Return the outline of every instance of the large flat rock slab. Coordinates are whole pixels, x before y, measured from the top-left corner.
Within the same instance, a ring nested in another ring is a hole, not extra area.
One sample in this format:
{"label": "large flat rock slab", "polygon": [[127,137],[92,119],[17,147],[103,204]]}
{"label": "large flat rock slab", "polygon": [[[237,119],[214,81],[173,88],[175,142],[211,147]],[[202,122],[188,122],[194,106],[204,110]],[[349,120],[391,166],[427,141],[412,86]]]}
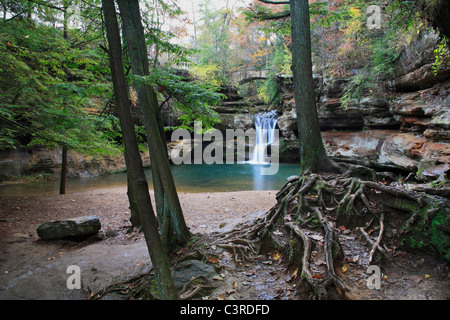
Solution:
{"label": "large flat rock slab", "polygon": [[[0,300],[87,300],[92,292],[97,292],[111,284],[121,282],[146,273],[152,266],[149,257],[148,250],[144,241],[139,241],[129,244],[107,245],[103,240],[102,241],[71,250],[70,247],[45,245],[35,242],[31,242],[34,252],[29,258],[27,264],[22,263],[15,266],[9,266],[8,269],[2,268],[2,274],[0,278]],[[69,266],[78,266],[80,271],[81,287],[72,289],[67,286],[67,282],[72,273],[68,271]],[[55,258],[49,258],[52,248],[57,248],[62,254],[55,254]],[[16,244],[22,249],[30,248],[30,244],[24,242]],[[116,299],[121,298],[117,295]]]}
{"label": "large flat rock slab", "polygon": [[40,225],[37,229],[37,233],[40,238],[46,240],[59,239],[73,237],[83,237],[97,234],[97,233],[101,228],[101,224],[98,217],[94,215],[89,216],[84,216],[68,219],[60,220],[56,220],[44,223]]}

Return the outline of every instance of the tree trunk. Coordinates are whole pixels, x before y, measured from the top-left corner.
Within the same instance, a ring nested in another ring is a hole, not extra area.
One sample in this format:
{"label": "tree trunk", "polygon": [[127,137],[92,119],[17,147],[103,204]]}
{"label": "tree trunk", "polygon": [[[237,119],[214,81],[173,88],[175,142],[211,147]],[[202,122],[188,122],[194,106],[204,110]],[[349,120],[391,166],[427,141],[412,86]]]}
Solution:
{"label": "tree trunk", "polygon": [[312,171],[310,172],[331,171],[336,171],[336,165],[328,158],[323,144],[316,107],[316,102],[312,72],[310,25],[309,9],[308,0],[290,0],[291,9],[292,41],[292,68],[294,79],[293,83],[299,132],[300,150],[301,172]]}
{"label": "tree trunk", "polygon": [[127,194],[129,202],[130,216],[130,222],[133,227],[135,227],[139,228],[142,226],[140,221],[139,214],[138,205],[136,195],[136,190],[134,190],[133,181],[132,183],[132,178],[128,170],[127,171]]}
{"label": "tree trunk", "polygon": [[[136,88],[139,103],[142,110],[143,116],[148,138],[150,157],[152,168],[152,173],[157,182],[155,188],[160,184],[163,190],[155,190],[155,196],[158,195],[157,203],[163,203],[159,197],[164,193],[165,203],[170,214],[171,225],[176,235],[177,241],[181,244],[187,243],[191,236],[184,219],[175,185],[167,156],[167,148],[161,136],[157,119],[159,111],[157,99],[155,91],[149,85],[140,85]],[[147,52],[138,1],[134,0],[127,1],[123,0],[118,0],[123,27],[124,37],[126,41],[133,74],[143,76],[149,75],[149,70]]]}
{"label": "tree trunk", "polygon": [[122,50],[119,29],[115,12],[115,8],[113,0],[102,0],[108,39],[110,50],[110,62],[114,88],[118,103],[118,112],[122,130],[125,147],[125,159],[127,167],[127,173],[130,177],[129,181],[132,186],[131,191],[133,192],[135,201],[144,233],[149,253],[152,261],[159,292],[162,299],[177,299],[179,298],[173,282],[168,260],[159,235],[157,220],[154,214],[142,161],[139,151],[131,111],[123,67],[122,56]]}
{"label": "tree trunk", "polygon": [[61,168],[60,185],[60,193],[61,195],[66,193],[66,185],[68,169],[68,151],[66,147],[64,145],[62,148],[62,164]]}
{"label": "tree trunk", "polygon": [[64,39],[68,39],[68,22],[69,14],[68,16],[69,1],[65,0],[64,0],[63,5],[63,37]]}

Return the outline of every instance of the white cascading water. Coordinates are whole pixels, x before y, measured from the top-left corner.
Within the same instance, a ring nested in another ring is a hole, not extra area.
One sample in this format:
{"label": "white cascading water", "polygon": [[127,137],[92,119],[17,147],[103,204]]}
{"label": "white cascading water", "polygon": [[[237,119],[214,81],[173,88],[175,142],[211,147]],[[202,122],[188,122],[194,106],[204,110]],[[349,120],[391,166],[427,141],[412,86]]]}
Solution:
{"label": "white cascading water", "polygon": [[253,164],[267,164],[266,159],[267,154],[266,150],[268,146],[275,141],[275,130],[277,122],[277,116],[276,111],[271,111],[259,114],[255,117],[256,141],[253,151],[252,157],[248,163]]}

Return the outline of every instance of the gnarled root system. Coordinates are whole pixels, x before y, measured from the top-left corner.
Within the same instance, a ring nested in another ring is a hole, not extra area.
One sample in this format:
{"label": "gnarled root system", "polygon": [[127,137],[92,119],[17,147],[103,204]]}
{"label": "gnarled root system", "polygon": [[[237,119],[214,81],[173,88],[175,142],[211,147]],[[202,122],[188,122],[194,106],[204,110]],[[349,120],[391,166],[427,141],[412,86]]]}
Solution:
{"label": "gnarled root system", "polygon": [[[349,290],[343,279],[336,274],[337,266],[340,262],[350,261],[366,268],[374,262],[380,263],[380,258],[391,256],[397,250],[400,237],[408,233],[417,220],[433,212],[432,207],[448,208],[447,199],[416,191],[410,191],[394,181],[390,186],[384,178],[379,182],[374,172],[368,169],[370,179],[358,178],[354,171],[339,175],[329,175],[311,174],[290,177],[285,185],[276,195],[277,204],[258,219],[247,225],[241,225],[226,233],[218,234],[214,244],[231,251],[236,259],[249,259],[253,255],[258,254],[268,239],[282,250],[288,251],[290,265],[297,265],[301,273],[300,281],[306,281],[317,299],[327,299],[327,287],[334,286],[343,296]],[[289,241],[277,241],[280,230],[288,236]],[[385,242],[387,221],[389,228],[389,235]],[[365,168],[355,168],[360,171]]]}

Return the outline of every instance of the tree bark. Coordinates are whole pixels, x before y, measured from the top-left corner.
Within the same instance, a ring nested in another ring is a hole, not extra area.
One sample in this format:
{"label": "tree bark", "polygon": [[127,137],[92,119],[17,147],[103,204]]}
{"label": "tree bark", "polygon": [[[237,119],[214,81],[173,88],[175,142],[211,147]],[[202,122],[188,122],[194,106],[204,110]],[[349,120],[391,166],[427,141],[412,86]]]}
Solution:
{"label": "tree bark", "polygon": [[66,193],[66,187],[68,168],[68,152],[67,147],[63,146],[62,149],[62,163],[61,167],[60,186],[60,192],[59,192],[61,195]]}
{"label": "tree bark", "polygon": [[309,9],[308,0],[291,0],[292,49],[292,63],[294,95],[296,103],[296,109],[298,122],[300,146],[300,150],[301,172],[311,171],[312,172],[319,172],[323,171],[327,172],[336,170],[336,165],[328,157],[323,144],[317,112],[313,78],[312,71],[311,46]]}
{"label": "tree bark", "polygon": [[63,38],[67,40],[68,38],[68,22],[69,14],[68,16],[69,1],[65,0],[63,2]]}
{"label": "tree bark", "polygon": [[110,50],[110,60],[114,89],[118,103],[118,112],[122,130],[125,147],[125,159],[127,167],[127,171],[136,206],[139,213],[140,222],[143,228],[147,246],[152,262],[159,292],[162,299],[177,299],[179,298],[173,282],[168,260],[159,235],[157,219],[154,214],[149,193],[148,185],[143,166],[142,160],[140,155],[132,117],[123,67],[122,52],[119,29],[113,0],[103,0],[103,9],[107,34]]}
{"label": "tree bark", "polygon": [[[171,225],[176,235],[177,241],[181,244],[187,243],[191,236],[184,219],[175,185],[167,156],[167,149],[160,131],[161,119],[159,125],[157,120],[160,115],[155,91],[148,85],[143,84],[136,87],[139,104],[142,110],[145,125],[149,142],[149,149],[155,192],[155,199],[158,203],[158,209],[167,207],[170,217]],[[149,75],[149,69],[147,53],[147,48],[145,44],[144,32],[141,19],[138,0],[132,0],[128,1],[122,0],[118,0],[119,7],[122,20],[124,36],[126,41],[133,74],[143,76]],[[165,214],[165,212],[157,212],[160,216]],[[160,226],[162,230],[166,230],[166,227]],[[165,196],[161,200],[161,194]]]}

